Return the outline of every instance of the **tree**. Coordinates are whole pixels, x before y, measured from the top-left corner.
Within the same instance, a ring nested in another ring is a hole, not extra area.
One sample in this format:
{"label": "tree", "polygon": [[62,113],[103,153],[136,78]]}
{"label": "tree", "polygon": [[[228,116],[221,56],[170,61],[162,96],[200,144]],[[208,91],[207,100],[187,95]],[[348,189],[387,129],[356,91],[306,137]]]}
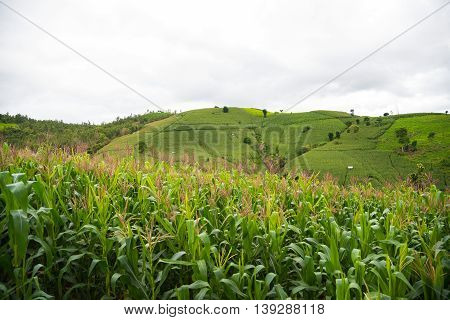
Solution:
{"label": "tree", "polygon": [[396,129],[395,132],[397,138],[401,138],[406,136],[407,138],[408,133],[406,128],[402,127],[403,128]]}
{"label": "tree", "polygon": [[262,110],[264,118],[268,117],[267,116],[267,110],[265,109]]}
{"label": "tree", "polygon": [[390,113],[386,112],[382,115],[386,117],[387,116],[389,116],[389,114]]}
{"label": "tree", "polygon": [[249,137],[245,137],[243,140],[243,143],[248,144],[250,145],[251,143],[251,139]]}
{"label": "tree", "polygon": [[356,119],[356,124],[360,125],[358,124],[360,124],[360,119]]}
{"label": "tree", "polygon": [[448,114],[448,110],[447,111],[446,109],[445,114]]}
{"label": "tree", "polygon": [[329,132],[328,135],[329,140],[332,141],[334,136],[335,135],[331,132]]}
{"label": "tree", "polygon": [[350,109],[350,112],[351,116],[354,116],[354,109]]}
{"label": "tree", "polygon": [[375,122],[375,125],[379,127],[380,126],[382,125],[382,118],[380,117],[378,117]]}
{"label": "tree", "polygon": [[354,133],[357,133],[358,132],[360,128],[359,126],[355,124],[356,125],[352,125],[349,129]]}
{"label": "tree", "polygon": [[223,112],[226,113],[230,112],[229,111],[229,108],[226,106],[223,107]]}
{"label": "tree", "polygon": [[139,153],[144,153],[146,149],[146,147],[147,147],[145,142],[144,141],[140,141],[138,144],[138,149]]}
{"label": "tree", "polygon": [[409,141],[408,133],[406,128],[400,128],[395,130],[396,137],[398,138],[398,142],[402,145],[402,151],[408,151],[409,147]]}
{"label": "tree", "polygon": [[338,131],[336,131],[335,135],[336,139],[340,139],[340,132]]}

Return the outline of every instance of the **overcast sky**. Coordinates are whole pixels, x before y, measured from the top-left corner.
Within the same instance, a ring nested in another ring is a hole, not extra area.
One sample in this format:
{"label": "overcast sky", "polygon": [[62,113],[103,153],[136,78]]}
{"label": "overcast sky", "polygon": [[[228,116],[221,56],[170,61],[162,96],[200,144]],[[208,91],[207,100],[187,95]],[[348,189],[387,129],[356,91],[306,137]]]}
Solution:
{"label": "overcast sky", "polygon": [[[107,70],[164,109],[183,110],[220,105],[266,108],[270,110],[287,109],[301,98],[443,4],[447,0],[331,1],[316,0],[230,1],[148,1],[12,0],[1,0],[9,5]],[[97,123],[123,116],[157,109],[148,102],[97,69],[0,4],[0,113],[19,113],[40,119],[58,119],[70,122],[92,121]],[[442,10],[319,92],[292,109],[296,112],[323,109],[347,111],[353,107],[357,114],[378,115],[384,112],[442,112],[450,107],[450,4]]]}

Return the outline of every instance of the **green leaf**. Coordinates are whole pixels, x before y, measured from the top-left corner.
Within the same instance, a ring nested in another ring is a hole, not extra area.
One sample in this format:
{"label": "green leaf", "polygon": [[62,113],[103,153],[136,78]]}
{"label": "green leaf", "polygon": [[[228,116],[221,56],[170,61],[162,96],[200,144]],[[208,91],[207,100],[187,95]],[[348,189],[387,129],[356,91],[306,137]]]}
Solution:
{"label": "green leaf", "polygon": [[225,287],[227,287],[231,289],[234,293],[243,298],[248,298],[246,297],[248,296],[241,292],[241,291],[233,281],[228,279],[223,279],[219,281],[227,286]]}
{"label": "green leaf", "polygon": [[9,240],[10,246],[13,251],[14,255],[13,262],[14,266],[19,266],[25,256],[27,251],[29,230],[29,223],[25,213],[21,210],[12,210],[10,214],[9,222],[8,226]]}

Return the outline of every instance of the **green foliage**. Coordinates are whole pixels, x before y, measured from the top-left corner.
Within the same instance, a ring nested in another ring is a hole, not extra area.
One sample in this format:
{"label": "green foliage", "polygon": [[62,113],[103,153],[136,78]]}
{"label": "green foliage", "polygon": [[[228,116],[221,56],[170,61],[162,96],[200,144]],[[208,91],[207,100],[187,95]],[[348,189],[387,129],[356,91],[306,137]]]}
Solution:
{"label": "green foliage", "polygon": [[96,125],[88,123],[77,124],[63,123],[62,121],[40,120],[35,120],[19,114],[14,116],[7,114],[0,114],[0,139],[19,148],[28,147],[35,150],[40,146],[44,144],[49,144],[57,147],[82,150],[94,153],[114,139],[121,136],[138,131],[147,123],[170,117],[170,113],[154,112],[150,112],[142,115],[133,115],[123,118],[118,118],[113,122]]}
{"label": "green foliage", "polygon": [[334,135],[331,131],[330,133],[329,131],[328,136],[329,141],[332,141],[334,137]]}
{"label": "green foliage", "polygon": [[211,169],[154,161],[139,163],[130,158],[109,162],[83,154],[71,155],[58,151],[21,156],[4,148],[1,152],[0,196],[0,298],[8,299],[307,299],[449,299],[449,255],[448,194],[432,186],[426,186],[419,191],[406,183],[374,188],[368,183],[344,187],[330,180],[320,180],[315,176],[284,176],[268,173],[255,175],[236,170]]}
{"label": "green foliage", "polygon": [[230,112],[229,111],[229,108],[226,106],[223,107],[223,112],[226,113]]}
{"label": "green foliage", "polygon": [[248,137],[246,137],[243,139],[243,143],[247,144],[251,144],[251,139]]}
{"label": "green foliage", "polygon": [[144,141],[140,141],[138,144],[138,152],[142,154],[143,153],[146,151],[147,147],[146,143]]}

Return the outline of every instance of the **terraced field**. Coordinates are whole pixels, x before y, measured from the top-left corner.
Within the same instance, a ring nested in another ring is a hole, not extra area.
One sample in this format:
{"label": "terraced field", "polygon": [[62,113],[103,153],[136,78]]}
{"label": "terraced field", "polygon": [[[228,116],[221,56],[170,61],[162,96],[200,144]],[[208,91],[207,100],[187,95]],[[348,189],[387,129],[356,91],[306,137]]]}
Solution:
{"label": "terraced field", "polygon": [[[283,164],[277,171],[306,170],[323,174],[332,173],[341,183],[353,178],[366,179],[377,184],[387,181],[403,179],[416,170],[417,163],[422,163],[428,171],[432,173],[440,187],[446,186],[449,172],[449,133],[450,121],[446,115],[419,114],[383,117],[360,117],[341,112],[329,111],[317,111],[301,113],[269,113],[265,119],[261,110],[253,109],[230,108],[226,114],[221,108],[210,108],[190,111],[151,123],[136,133],[118,138],[100,150],[100,154],[122,154],[139,153],[143,156],[155,156],[178,161],[188,159],[192,162],[204,163],[218,161],[251,165],[260,169],[268,169],[266,158],[271,157],[272,163],[277,161]],[[417,140],[418,150],[413,153],[402,153],[394,131],[403,127],[407,128],[411,140]],[[328,138],[329,132],[333,134],[333,141]],[[434,133],[433,138],[428,138],[430,131]],[[349,171],[348,166],[354,167]]]}

